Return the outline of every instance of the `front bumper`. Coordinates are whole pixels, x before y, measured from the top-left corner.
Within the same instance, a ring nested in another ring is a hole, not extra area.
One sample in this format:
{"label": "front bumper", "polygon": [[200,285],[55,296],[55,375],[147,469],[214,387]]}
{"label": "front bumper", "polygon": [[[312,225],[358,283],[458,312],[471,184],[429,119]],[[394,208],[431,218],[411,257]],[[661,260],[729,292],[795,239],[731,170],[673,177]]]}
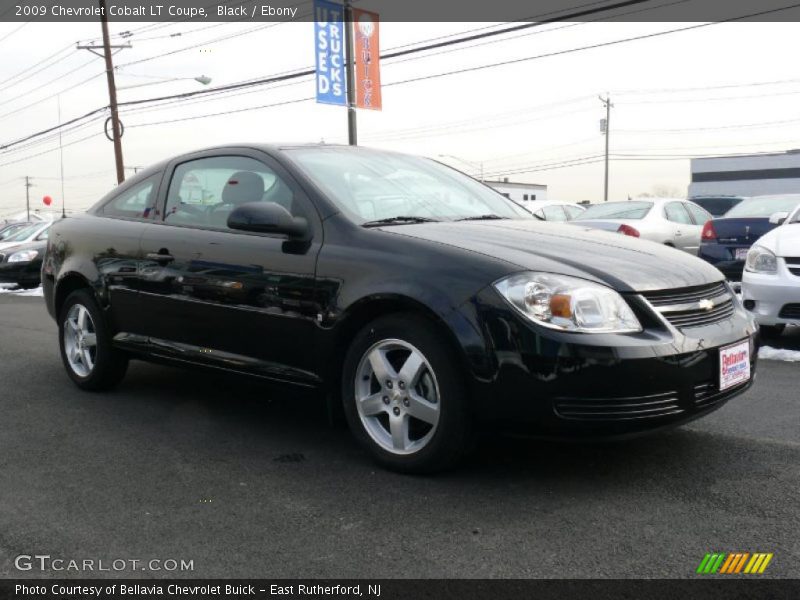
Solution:
{"label": "front bumper", "polygon": [[25,286],[30,286],[39,283],[40,279],[41,260],[34,260],[34,261],[22,263],[0,263],[0,283],[14,283]]}
{"label": "front bumper", "polygon": [[[581,335],[542,329],[530,323],[511,308],[493,290],[485,290],[469,308],[473,322],[482,328],[491,364],[475,383],[475,409],[479,419],[493,422],[505,429],[548,437],[579,438],[613,437],[644,433],[687,422],[711,412],[751,386],[756,369],[755,322],[738,303],[731,318],[713,324],[681,330],[655,319],[643,323],[645,331],[635,334]],[[744,340],[749,340],[751,376],[750,382],[723,391],[719,390],[720,348]]]}
{"label": "front bumper", "polygon": [[800,305],[800,277],[793,275],[788,269],[783,258],[778,258],[778,272],[774,274],[767,274],[744,272],[742,286],[742,297],[760,325],[800,324],[800,313],[797,309]]}

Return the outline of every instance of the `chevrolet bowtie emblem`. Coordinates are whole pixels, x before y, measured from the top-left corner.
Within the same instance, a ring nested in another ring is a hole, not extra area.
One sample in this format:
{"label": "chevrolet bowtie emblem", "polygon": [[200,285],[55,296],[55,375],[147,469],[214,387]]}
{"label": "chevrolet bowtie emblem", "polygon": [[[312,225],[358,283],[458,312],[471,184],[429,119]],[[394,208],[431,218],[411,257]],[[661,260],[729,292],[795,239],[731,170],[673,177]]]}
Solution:
{"label": "chevrolet bowtie emblem", "polygon": [[712,310],[714,307],[714,301],[710,299],[703,299],[698,302],[698,305],[699,309],[707,311]]}

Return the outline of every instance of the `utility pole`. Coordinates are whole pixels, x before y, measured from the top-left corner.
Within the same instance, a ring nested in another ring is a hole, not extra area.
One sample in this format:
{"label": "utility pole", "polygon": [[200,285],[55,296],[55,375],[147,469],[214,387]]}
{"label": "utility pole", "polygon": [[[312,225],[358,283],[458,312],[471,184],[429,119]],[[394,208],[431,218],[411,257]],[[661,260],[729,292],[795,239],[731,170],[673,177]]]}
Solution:
{"label": "utility pole", "polygon": [[78,49],[86,49],[104,58],[108,85],[111,117],[110,118],[113,132],[112,139],[114,146],[116,169],[118,183],[122,183],[125,179],[121,140],[122,132],[118,111],[116,88],[112,56],[112,49],[131,48],[130,44],[118,45],[111,46],[109,36],[106,0],[99,0],[100,14],[103,42],[103,55],[95,51],[100,48],[96,46],[77,46]]}
{"label": "utility pole", "polygon": [[29,176],[25,176],[26,199],[26,203],[27,221],[30,222],[30,189],[33,184],[31,185]]}
{"label": "utility pole", "polygon": [[609,176],[609,149],[610,127],[610,110],[613,105],[610,100],[610,96],[607,92],[605,99],[600,95],[600,99],[603,103],[606,109],[606,116],[604,121],[601,121],[601,130],[605,135],[605,167],[604,190],[604,202],[608,202]]}
{"label": "utility pole", "polygon": [[348,119],[348,134],[349,144],[354,146],[357,145],[357,131],[356,108],[355,76],[353,26],[352,9],[350,0],[345,0],[344,7],[345,42],[346,64]]}

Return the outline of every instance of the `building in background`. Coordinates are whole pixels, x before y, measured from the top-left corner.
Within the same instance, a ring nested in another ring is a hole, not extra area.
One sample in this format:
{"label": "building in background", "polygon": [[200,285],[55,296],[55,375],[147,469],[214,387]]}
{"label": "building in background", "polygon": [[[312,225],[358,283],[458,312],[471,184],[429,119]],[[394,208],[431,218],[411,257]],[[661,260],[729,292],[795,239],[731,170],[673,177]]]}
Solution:
{"label": "building in background", "polygon": [[484,181],[484,183],[514,201],[519,202],[538,200],[547,200],[547,185],[528,183],[512,182],[505,178],[501,181]]}
{"label": "building in background", "polygon": [[688,192],[690,196],[706,196],[721,195],[742,196],[765,195],[791,193],[800,193],[800,150],[791,150],[781,153],[772,153],[691,159],[691,181]]}

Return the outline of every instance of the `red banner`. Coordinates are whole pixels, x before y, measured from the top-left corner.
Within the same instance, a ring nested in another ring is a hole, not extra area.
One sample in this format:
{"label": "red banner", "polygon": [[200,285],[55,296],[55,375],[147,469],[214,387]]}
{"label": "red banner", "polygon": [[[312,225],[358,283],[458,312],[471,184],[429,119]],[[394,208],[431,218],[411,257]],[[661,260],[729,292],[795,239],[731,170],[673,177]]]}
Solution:
{"label": "red banner", "polygon": [[356,107],[377,110],[382,108],[380,73],[379,26],[379,14],[359,9],[353,9],[353,21],[355,40],[355,73]]}

